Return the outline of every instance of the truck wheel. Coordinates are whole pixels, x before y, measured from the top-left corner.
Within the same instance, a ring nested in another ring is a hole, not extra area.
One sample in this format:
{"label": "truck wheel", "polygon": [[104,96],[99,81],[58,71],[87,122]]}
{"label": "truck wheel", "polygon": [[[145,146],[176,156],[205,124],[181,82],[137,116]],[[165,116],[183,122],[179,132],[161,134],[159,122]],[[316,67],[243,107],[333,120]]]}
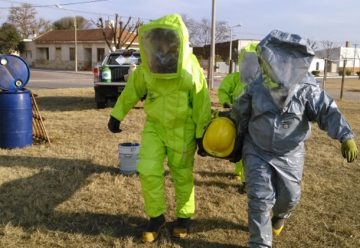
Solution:
{"label": "truck wheel", "polygon": [[96,102],[96,105],[98,109],[102,109],[107,107],[107,106],[106,102]]}

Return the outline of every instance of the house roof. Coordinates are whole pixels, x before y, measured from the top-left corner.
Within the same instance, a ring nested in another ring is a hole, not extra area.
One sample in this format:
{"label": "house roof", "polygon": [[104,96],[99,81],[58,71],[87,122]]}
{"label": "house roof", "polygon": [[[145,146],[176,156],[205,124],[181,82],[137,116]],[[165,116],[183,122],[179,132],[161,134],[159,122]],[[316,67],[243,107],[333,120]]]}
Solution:
{"label": "house roof", "polygon": [[[52,30],[50,31],[45,33],[38,37],[39,38],[34,39],[35,43],[54,43],[73,42],[75,38],[75,34],[74,30]],[[104,39],[103,34],[101,29],[86,29],[84,30],[77,30],[77,41],[80,42],[87,42],[104,41]],[[105,29],[107,39],[111,42],[112,38],[110,29]],[[129,32],[124,31],[122,37],[125,37],[128,33]],[[130,41],[133,36],[135,35],[131,34],[131,36]],[[137,42],[137,38],[136,37],[135,42]]]}

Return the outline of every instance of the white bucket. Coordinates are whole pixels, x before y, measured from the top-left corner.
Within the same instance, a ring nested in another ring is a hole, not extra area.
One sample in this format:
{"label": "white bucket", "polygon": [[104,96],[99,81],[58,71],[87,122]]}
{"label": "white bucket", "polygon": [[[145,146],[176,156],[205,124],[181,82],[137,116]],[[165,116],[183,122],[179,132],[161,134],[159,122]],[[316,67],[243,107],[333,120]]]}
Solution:
{"label": "white bucket", "polygon": [[120,172],[124,174],[129,175],[136,173],[136,166],[138,162],[139,156],[140,145],[137,143],[133,143],[127,142],[129,143],[125,143],[119,144],[119,162]]}

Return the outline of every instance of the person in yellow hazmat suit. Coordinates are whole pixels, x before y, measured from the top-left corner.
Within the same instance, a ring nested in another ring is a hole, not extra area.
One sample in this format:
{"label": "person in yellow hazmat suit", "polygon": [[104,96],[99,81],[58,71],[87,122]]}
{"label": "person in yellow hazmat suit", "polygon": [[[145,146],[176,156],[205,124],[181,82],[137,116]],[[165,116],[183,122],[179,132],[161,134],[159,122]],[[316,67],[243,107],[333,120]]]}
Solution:
{"label": "person in yellow hazmat suit", "polygon": [[[241,95],[246,85],[254,80],[259,72],[259,67],[257,58],[256,53],[256,43],[251,43],[243,48],[240,53],[238,61],[239,67],[239,72],[235,72],[228,75],[222,80],[220,85],[218,89],[218,98],[221,105],[225,108],[231,108],[232,105],[235,99]],[[245,193],[246,189],[246,180],[243,162],[239,161],[240,162],[235,163],[235,176],[241,183],[240,193]]]}
{"label": "person in yellow hazmat suit", "polygon": [[[130,76],[125,88],[119,97],[111,113],[108,125],[109,130],[115,133],[121,131],[120,123],[129,111],[142,97],[146,95],[144,106],[146,118],[142,134],[141,145],[137,170],[139,174],[146,213],[150,218],[147,226],[143,233],[142,238],[144,242],[152,242],[157,239],[159,233],[165,222],[164,214],[166,209],[164,184],[165,180],[163,164],[165,157],[167,157],[170,174],[174,182],[176,203],[176,219],[172,231],[172,236],[180,238],[186,237],[189,232],[190,220],[195,211],[193,170],[194,158],[198,139],[200,140],[206,127],[211,119],[211,112],[210,99],[206,81],[199,63],[189,48],[189,38],[187,29],[181,17],[176,14],[171,14],[139,27],[139,43],[142,62]],[[202,147],[198,152],[202,155]]]}

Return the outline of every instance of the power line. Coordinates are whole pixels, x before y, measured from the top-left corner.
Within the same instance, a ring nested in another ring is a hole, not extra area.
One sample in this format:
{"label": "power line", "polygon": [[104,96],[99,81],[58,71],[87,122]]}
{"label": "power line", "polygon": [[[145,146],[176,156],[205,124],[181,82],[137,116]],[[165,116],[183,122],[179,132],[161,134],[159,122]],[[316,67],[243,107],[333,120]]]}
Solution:
{"label": "power line", "polygon": [[[104,13],[96,12],[86,11],[75,9],[61,8],[64,10],[75,12],[77,12],[87,14],[101,16],[107,16],[109,17],[111,15],[113,15],[108,13]],[[134,16],[120,16],[119,14],[119,18],[129,18],[129,17],[133,18],[137,18],[143,20],[151,20],[150,18],[146,18]],[[52,7],[54,7],[53,5]]]}
{"label": "power line", "polygon": [[[31,7],[38,8],[56,8],[56,5],[63,6],[75,5],[82,4],[100,2],[105,1],[109,1],[107,0],[89,0],[87,1],[83,1],[68,3],[63,3],[48,5],[31,5]],[[95,12],[87,11],[75,9],[61,8],[64,10],[75,12],[92,15],[99,16],[105,16],[109,17],[109,16],[114,14]],[[19,4],[28,4],[30,3],[17,1],[7,0],[0,0],[0,2],[7,2]],[[128,18],[130,17],[148,21],[152,19],[134,16],[120,16],[119,17]],[[10,9],[13,7],[0,7],[0,9]]]}
{"label": "power line", "polygon": [[[17,1],[5,0],[0,0],[1,2],[5,2],[19,4],[27,4],[31,5],[31,7],[39,8],[44,7],[51,7],[55,6],[55,4],[49,5],[33,5],[30,3]],[[90,0],[88,1],[75,2],[69,3],[59,3],[58,5],[64,6],[67,5],[75,5],[82,4],[93,3],[98,2],[107,1],[109,0]],[[14,7],[12,7],[0,7],[0,9],[10,9]]]}

